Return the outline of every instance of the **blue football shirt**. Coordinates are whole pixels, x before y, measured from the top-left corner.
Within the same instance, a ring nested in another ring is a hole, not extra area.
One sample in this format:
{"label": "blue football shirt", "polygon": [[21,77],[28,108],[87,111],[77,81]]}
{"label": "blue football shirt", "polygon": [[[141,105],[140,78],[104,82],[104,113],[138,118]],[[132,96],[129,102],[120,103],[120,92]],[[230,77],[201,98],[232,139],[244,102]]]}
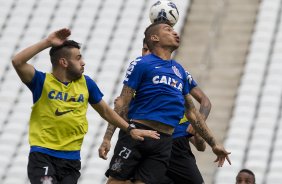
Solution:
{"label": "blue football shirt", "polygon": [[190,124],[190,123],[191,122],[187,121],[186,122],[179,124],[175,127],[172,137],[174,138],[183,137],[191,137],[194,136],[186,131],[188,127]]}
{"label": "blue football shirt", "polygon": [[175,127],[183,116],[184,112],[184,95],[188,94],[192,88],[184,68],[174,60],[164,60],[154,54],[150,54],[145,56],[137,58],[136,60],[132,61],[127,70],[125,79],[123,83],[136,91],[136,95],[134,99],[130,104],[128,115],[129,119],[149,120],[156,121]]}

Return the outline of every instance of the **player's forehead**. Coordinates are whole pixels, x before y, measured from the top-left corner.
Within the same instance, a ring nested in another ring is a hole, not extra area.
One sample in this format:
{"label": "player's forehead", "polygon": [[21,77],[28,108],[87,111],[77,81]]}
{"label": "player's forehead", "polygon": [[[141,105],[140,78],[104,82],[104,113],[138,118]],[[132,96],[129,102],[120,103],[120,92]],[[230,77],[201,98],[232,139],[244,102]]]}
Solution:
{"label": "player's forehead", "polygon": [[253,179],[253,176],[251,174],[244,172],[242,172],[238,174],[237,179]]}
{"label": "player's forehead", "polygon": [[79,49],[77,48],[69,48],[69,52],[72,57],[76,57],[81,56],[81,53]]}
{"label": "player's forehead", "polygon": [[162,23],[158,25],[162,28],[172,28],[171,25],[164,23]]}
{"label": "player's forehead", "polygon": [[172,29],[173,31],[173,27],[168,24],[164,23],[160,24],[159,25],[159,29]]}

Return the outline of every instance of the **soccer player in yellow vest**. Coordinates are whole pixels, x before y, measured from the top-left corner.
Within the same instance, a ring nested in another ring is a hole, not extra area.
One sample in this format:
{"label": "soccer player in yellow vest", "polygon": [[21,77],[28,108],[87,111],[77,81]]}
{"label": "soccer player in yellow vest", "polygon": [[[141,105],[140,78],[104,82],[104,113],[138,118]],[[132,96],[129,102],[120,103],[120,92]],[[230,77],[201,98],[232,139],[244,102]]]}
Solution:
{"label": "soccer player in yellow vest", "polygon": [[[71,33],[69,29],[64,28],[50,34],[48,37],[16,54],[12,60],[13,65],[23,83],[32,91],[33,97],[33,105],[30,119],[29,136],[30,150],[28,166],[28,176],[32,184],[39,184],[43,183],[54,184],[76,184],[80,174],[81,163],[80,160],[80,151],[84,136],[88,129],[88,123],[86,117],[88,103],[106,120],[110,123],[128,132],[134,139],[143,141],[144,137],[150,137],[155,139],[159,139],[159,135],[156,131],[142,130],[130,126],[102,100],[103,95],[96,84],[90,77],[83,75],[85,63],[80,52],[80,46],[77,42],[67,39]],[[44,73],[35,69],[36,68],[26,62],[43,50],[52,47],[49,52],[52,65],[52,73]]]}

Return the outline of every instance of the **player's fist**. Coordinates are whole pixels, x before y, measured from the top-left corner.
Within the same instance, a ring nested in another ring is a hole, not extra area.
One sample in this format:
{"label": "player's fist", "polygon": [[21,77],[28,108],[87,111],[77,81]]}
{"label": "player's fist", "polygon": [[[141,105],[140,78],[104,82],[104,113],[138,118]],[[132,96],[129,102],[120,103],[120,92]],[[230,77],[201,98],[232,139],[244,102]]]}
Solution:
{"label": "player's fist", "polygon": [[104,139],[98,150],[99,154],[99,157],[105,160],[107,160],[107,155],[110,150],[111,146],[110,140],[108,140]]}

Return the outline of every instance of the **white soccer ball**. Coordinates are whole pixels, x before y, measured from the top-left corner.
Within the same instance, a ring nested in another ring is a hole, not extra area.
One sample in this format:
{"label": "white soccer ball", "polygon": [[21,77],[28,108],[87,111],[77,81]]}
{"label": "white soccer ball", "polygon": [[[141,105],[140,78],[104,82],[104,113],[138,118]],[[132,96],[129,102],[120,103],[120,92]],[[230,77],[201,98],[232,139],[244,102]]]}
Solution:
{"label": "white soccer ball", "polygon": [[150,13],[149,15],[151,23],[153,23],[159,21],[168,21],[173,27],[177,22],[179,17],[179,13],[177,8],[175,4],[172,1],[168,0],[159,0],[151,6],[149,13]]}

